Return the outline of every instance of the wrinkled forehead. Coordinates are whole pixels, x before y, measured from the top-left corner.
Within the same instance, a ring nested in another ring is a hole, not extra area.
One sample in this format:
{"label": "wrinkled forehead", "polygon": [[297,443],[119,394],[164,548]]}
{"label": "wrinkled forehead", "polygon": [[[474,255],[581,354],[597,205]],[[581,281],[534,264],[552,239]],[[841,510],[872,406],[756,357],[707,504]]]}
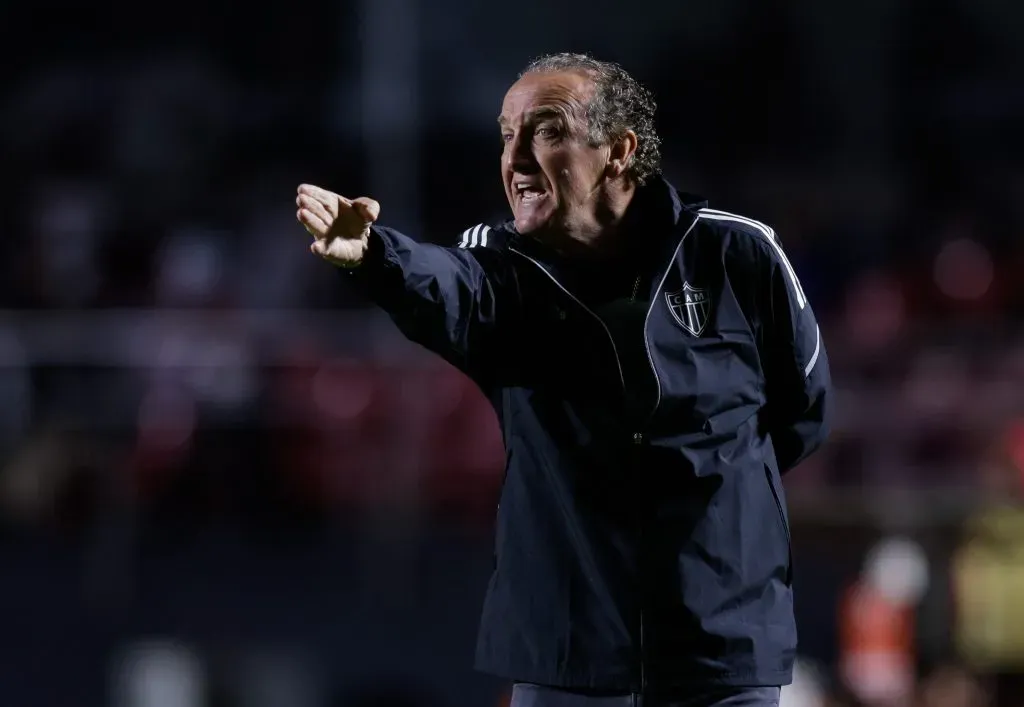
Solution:
{"label": "wrinkled forehead", "polygon": [[593,80],[585,74],[576,72],[545,72],[526,74],[510,87],[503,101],[499,124],[515,125],[544,117],[549,114],[555,114],[567,119],[581,118],[595,89]]}

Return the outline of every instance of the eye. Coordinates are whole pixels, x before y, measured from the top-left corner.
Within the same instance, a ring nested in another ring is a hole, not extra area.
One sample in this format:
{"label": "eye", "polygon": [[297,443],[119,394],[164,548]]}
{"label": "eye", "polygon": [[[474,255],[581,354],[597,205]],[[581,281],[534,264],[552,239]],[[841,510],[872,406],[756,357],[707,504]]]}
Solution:
{"label": "eye", "polygon": [[504,143],[508,143],[512,141],[513,137],[514,136],[510,133],[506,132],[501,134],[501,141]]}
{"label": "eye", "polygon": [[558,130],[551,126],[542,126],[536,130],[536,134],[541,137],[550,138],[557,136]]}

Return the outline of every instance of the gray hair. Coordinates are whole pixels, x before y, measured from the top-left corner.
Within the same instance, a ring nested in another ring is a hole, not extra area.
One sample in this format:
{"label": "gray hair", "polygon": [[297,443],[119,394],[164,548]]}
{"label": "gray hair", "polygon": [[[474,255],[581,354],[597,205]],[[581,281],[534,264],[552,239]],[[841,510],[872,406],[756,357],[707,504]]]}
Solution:
{"label": "gray hair", "polygon": [[621,136],[629,129],[637,135],[637,147],[626,173],[641,186],[649,179],[661,173],[660,139],[654,127],[656,104],[652,94],[618,64],[598,60],[586,54],[570,53],[559,53],[542,56],[532,61],[520,74],[520,78],[528,74],[566,71],[583,73],[593,79],[596,92],[586,108],[590,142],[595,146],[605,144]]}

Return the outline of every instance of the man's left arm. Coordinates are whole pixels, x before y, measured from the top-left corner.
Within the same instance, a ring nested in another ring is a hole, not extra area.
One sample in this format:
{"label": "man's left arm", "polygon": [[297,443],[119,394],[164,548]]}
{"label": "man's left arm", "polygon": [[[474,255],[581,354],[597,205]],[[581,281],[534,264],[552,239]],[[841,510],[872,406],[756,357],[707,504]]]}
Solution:
{"label": "man's left arm", "polygon": [[768,305],[762,310],[763,344],[762,353],[767,385],[767,426],[773,442],[781,474],[793,468],[821,446],[829,434],[834,400],[828,361],[819,325],[796,274],[777,241],[773,239],[767,251],[767,259],[762,302]]}

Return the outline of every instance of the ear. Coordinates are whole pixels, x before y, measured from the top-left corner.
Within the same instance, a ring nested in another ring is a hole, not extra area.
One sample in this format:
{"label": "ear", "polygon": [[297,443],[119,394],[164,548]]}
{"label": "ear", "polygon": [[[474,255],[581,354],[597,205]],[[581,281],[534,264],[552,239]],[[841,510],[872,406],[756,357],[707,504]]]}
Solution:
{"label": "ear", "polygon": [[618,138],[611,143],[608,161],[608,169],[613,177],[618,177],[625,174],[636,151],[638,142],[635,132],[631,130],[627,130]]}

